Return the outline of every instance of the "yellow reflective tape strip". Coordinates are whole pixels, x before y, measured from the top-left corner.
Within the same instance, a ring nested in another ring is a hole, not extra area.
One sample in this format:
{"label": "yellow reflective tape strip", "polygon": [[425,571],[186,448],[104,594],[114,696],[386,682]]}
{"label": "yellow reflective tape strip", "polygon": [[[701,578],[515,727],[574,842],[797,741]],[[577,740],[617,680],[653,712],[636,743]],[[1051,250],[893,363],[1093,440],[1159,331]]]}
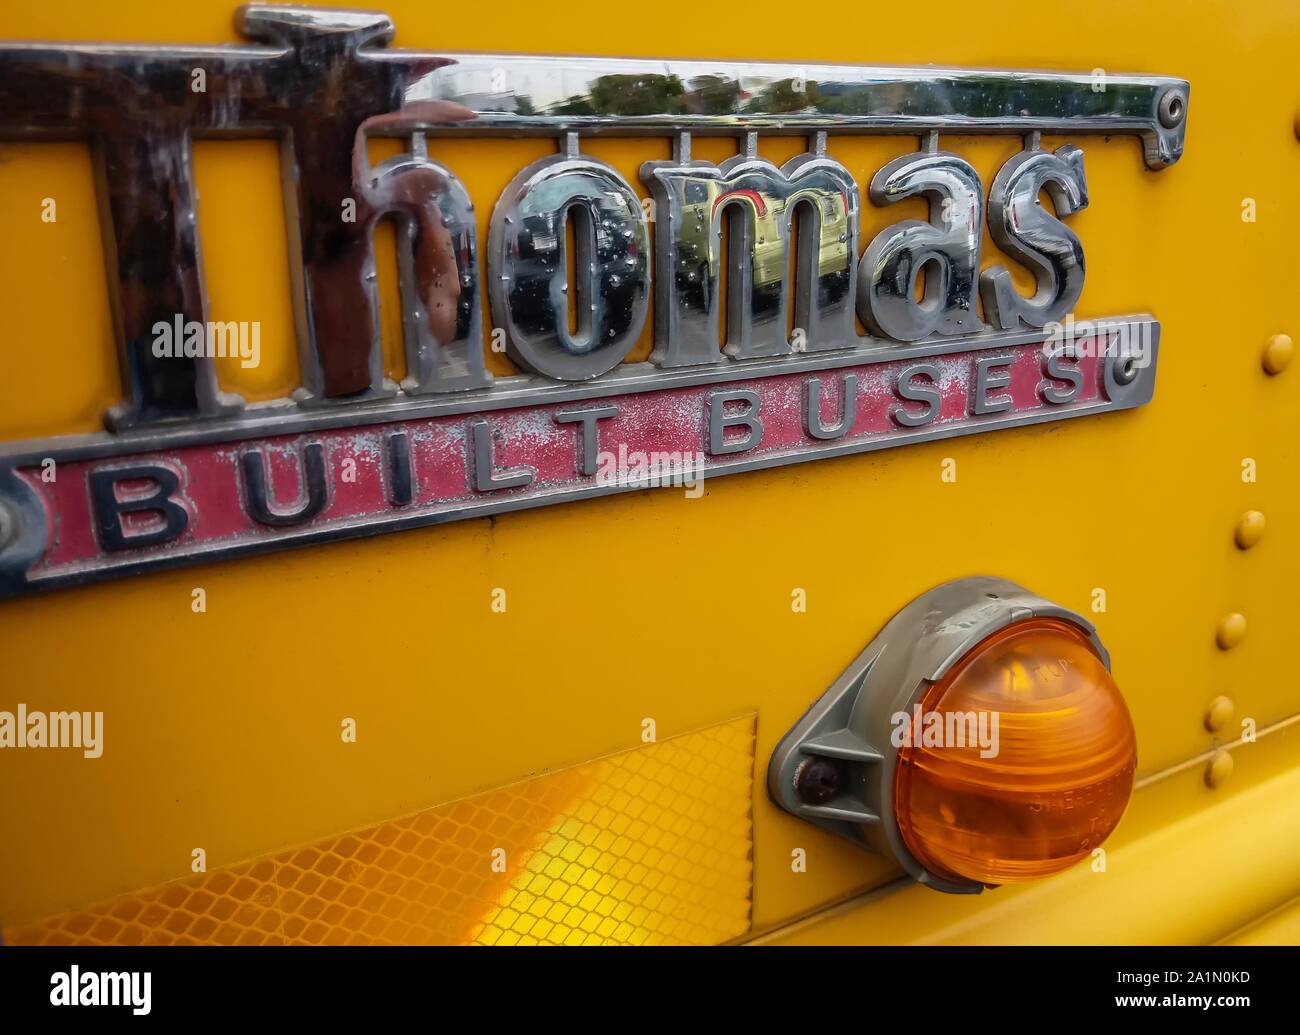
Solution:
{"label": "yellow reflective tape strip", "polygon": [[752,796],[756,718],[750,715],[278,854],[127,895],[3,932],[7,944],[711,944],[734,938],[750,930],[752,879]]}

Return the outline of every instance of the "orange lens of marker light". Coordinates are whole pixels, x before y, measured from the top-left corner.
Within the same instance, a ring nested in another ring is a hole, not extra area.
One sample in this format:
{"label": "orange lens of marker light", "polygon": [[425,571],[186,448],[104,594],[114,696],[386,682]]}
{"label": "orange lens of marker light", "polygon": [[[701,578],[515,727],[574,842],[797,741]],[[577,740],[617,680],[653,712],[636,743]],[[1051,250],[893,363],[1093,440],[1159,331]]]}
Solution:
{"label": "orange lens of marker light", "polygon": [[1064,870],[1094,850],[1115,828],[1131,796],[1136,768],[1136,741],[1131,719],[1119,690],[1086,635],[1076,626],[1063,620],[1035,618],[1014,623],[978,643],[923,695],[910,742],[901,747],[896,770],[895,810],[902,837],[917,861],[934,874],[994,885],[1037,878]]}

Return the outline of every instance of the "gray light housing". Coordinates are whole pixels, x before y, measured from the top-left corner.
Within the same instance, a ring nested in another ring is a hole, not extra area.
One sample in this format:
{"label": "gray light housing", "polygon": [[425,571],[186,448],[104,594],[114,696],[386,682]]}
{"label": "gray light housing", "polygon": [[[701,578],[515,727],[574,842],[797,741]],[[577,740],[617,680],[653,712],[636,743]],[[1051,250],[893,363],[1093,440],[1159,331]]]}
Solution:
{"label": "gray light housing", "polygon": [[[902,866],[916,881],[940,891],[976,894],[984,889],[979,882],[940,876],[926,870],[908,850],[897,825],[893,796],[898,749],[892,745],[893,715],[907,711],[976,644],[1010,624],[1032,618],[1058,618],[1076,625],[1086,634],[1109,670],[1111,661],[1092,624],[1080,614],[1040,598],[1013,582],[981,575],[948,582],[922,594],[897,613],[779,743],[769,765],[768,782],[770,797],[787,812],[872,848]],[[796,790],[797,773],[803,762],[820,757],[840,760],[844,775],[837,795],[822,804],[807,803]]]}

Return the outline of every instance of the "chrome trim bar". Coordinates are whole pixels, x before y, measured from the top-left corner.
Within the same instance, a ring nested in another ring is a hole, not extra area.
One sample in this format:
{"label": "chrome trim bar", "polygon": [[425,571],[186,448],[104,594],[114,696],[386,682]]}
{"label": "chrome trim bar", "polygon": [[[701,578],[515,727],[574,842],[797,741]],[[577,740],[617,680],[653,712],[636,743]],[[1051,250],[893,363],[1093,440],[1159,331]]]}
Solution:
{"label": "chrome trim bar", "polygon": [[1189,82],[1165,76],[942,68],[595,58],[496,54],[379,52],[374,57],[409,62],[428,61],[434,68],[408,85],[405,103],[439,100],[461,104],[477,113],[478,119],[427,127],[466,135],[486,130],[514,134],[555,134],[567,131],[649,135],[685,132],[731,136],[749,131],[792,135],[822,132],[921,135],[931,132],[966,134],[1127,134],[1142,138],[1147,165],[1156,170],[1176,163],[1184,149]]}

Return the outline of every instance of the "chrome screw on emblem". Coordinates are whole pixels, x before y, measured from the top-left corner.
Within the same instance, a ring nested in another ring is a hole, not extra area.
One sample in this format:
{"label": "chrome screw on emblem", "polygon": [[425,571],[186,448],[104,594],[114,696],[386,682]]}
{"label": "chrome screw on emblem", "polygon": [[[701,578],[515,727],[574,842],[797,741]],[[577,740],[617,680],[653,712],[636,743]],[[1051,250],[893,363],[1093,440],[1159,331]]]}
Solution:
{"label": "chrome screw on emblem", "polygon": [[1171,129],[1179,125],[1184,118],[1186,107],[1183,95],[1176,89],[1170,89],[1163,94],[1158,104],[1158,117],[1161,124],[1166,128]]}
{"label": "chrome screw on emblem", "polygon": [[1128,385],[1136,378],[1138,370],[1135,358],[1130,356],[1121,359],[1113,365],[1113,375],[1115,382],[1120,385]]}

